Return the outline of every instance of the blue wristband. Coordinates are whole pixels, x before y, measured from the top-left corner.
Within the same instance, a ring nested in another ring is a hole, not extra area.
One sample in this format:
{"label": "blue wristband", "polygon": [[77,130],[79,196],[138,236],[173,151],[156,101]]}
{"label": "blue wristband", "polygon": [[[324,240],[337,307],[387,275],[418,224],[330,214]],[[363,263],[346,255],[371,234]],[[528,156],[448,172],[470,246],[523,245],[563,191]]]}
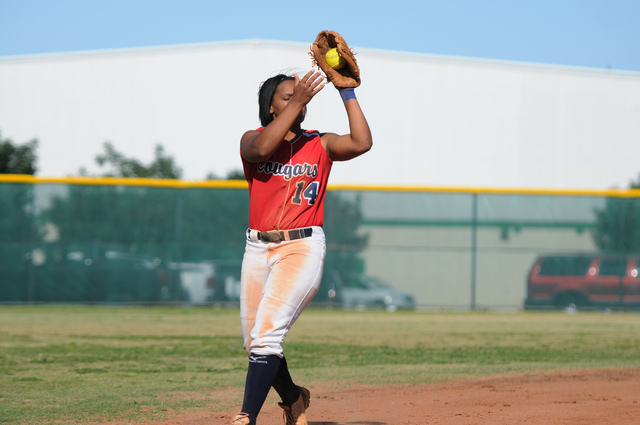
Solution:
{"label": "blue wristband", "polygon": [[339,89],[339,93],[344,103],[345,103],[350,100],[355,99],[356,99],[354,88],[341,88],[343,89]]}

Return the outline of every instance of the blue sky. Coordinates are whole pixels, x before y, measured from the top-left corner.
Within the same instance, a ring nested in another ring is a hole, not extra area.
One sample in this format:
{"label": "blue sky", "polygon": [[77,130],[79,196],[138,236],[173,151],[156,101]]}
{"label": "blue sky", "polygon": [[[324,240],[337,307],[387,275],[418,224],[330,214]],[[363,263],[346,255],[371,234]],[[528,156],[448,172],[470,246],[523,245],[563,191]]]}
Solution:
{"label": "blue sky", "polygon": [[339,31],[352,46],[411,52],[633,71],[640,71],[640,0],[422,0],[314,2],[167,0],[0,0],[0,56],[123,48],[252,39],[266,39],[311,43],[320,29],[329,29]]}

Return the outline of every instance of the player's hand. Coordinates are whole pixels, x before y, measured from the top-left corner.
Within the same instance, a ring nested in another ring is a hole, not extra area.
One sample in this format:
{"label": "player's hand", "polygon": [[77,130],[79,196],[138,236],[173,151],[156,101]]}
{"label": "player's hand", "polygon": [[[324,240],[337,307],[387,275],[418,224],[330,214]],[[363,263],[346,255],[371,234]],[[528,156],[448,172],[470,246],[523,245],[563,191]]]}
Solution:
{"label": "player's hand", "polygon": [[294,89],[293,98],[305,105],[319,92],[325,87],[326,83],[323,75],[318,71],[311,70],[301,78],[296,73],[294,76]]}

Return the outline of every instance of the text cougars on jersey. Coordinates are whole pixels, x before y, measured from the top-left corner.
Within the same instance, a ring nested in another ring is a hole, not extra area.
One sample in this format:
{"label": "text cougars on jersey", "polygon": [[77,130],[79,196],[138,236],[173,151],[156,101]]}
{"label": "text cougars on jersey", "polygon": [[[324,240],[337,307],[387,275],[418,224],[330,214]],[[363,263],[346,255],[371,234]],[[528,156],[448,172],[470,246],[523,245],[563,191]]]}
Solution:
{"label": "text cougars on jersey", "polygon": [[309,164],[305,162],[304,164],[283,164],[271,161],[258,163],[257,171],[263,173],[272,174],[276,176],[283,176],[285,180],[289,180],[293,177],[306,176],[314,178],[318,175],[318,164]]}

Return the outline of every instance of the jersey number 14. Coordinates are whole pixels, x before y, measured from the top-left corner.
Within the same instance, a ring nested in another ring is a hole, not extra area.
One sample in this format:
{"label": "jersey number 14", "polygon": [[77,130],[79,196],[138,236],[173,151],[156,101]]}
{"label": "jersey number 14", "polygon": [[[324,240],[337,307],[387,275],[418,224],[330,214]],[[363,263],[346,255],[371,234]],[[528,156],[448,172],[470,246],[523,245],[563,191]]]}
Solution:
{"label": "jersey number 14", "polygon": [[306,183],[305,181],[300,181],[296,183],[296,191],[294,196],[292,199],[292,203],[297,205],[301,205],[304,198],[309,205],[313,205],[317,199],[318,193],[318,188],[319,184],[317,181],[313,181],[305,187]]}

